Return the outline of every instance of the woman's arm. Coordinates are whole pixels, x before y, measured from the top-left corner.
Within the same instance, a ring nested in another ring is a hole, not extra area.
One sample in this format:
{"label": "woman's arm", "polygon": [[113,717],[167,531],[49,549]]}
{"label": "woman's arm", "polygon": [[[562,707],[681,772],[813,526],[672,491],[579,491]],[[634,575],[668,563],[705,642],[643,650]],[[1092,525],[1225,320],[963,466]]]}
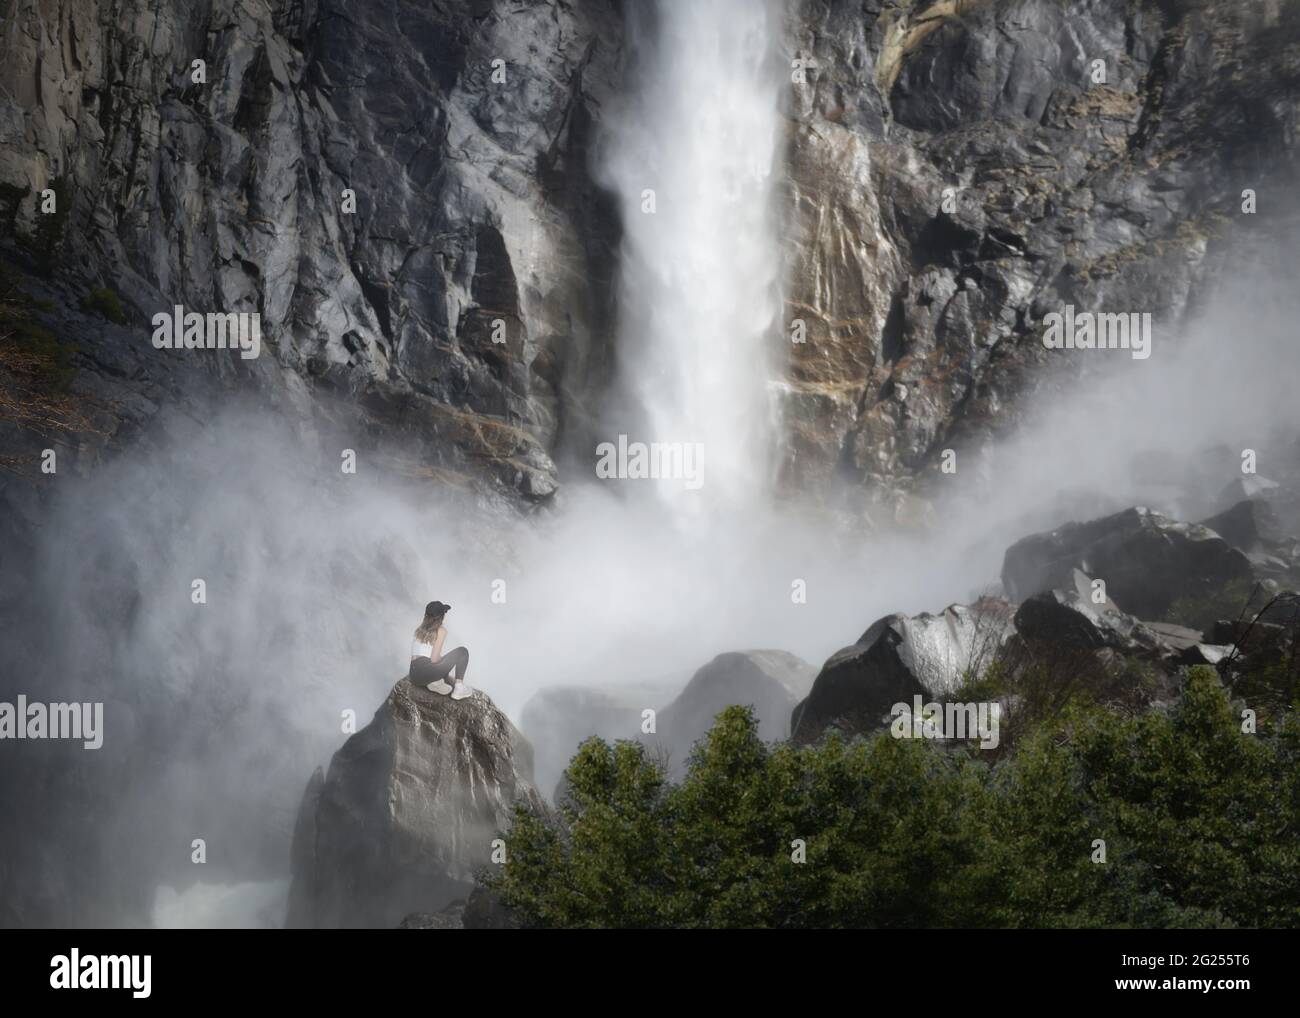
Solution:
{"label": "woman's arm", "polygon": [[437,663],[441,657],[441,652],[447,632],[446,627],[440,627],[437,634],[430,656],[432,662]]}

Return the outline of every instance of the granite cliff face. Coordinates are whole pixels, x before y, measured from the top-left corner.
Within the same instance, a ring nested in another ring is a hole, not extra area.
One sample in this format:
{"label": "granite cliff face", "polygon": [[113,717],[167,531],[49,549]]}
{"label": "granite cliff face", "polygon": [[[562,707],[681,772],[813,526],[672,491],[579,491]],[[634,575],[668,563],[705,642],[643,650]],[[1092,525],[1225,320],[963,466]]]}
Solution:
{"label": "granite cliff face", "polygon": [[[1185,0],[868,0],[860,4],[810,0],[791,29],[795,51],[810,64],[807,87],[794,87],[789,133],[787,318],[805,320],[808,341],[795,346],[789,381],[789,479],[814,489],[835,474],[869,486],[888,511],[906,511],[908,492],[924,492],[943,448],[974,453],[1015,423],[1028,389],[1053,383],[1041,339],[1043,315],[1069,304],[1100,311],[1152,312],[1162,341],[1174,343],[1206,280],[1224,269],[1226,242],[1260,237],[1289,204],[1278,184],[1295,175],[1300,19],[1294,6],[1275,2],[1227,5]],[[1242,216],[1243,190],[1272,194],[1270,216]],[[1097,367],[1074,359],[1075,373]]]}
{"label": "granite cliff face", "polygon": [[[588,178],[588,151],[600,93],[607,88],[619,47],[616,13],[609,5],[451,3],[231,2],[10,4],[5,20],[0,79],[0,214],[19,243],[66,287],[48,294],[65,308],[94,284],[120,294],[128,328],[105,328],[102,319],[60,314],[57,331],[79,344],[83,397],[113,407],[107,432],[149,418],[155,402],[190,395],[198,384],[146,342],[151,314],[170,307],[261,313],[266,351],[258,360],[204,357],[202,367],[230,385],[253,389],[284,411],[312,415],[316,399],[333,391],[371,428],[413,437],[415,464],[485,478],[527,501],[549,497],[558,481],[550,453],[602,368],[614,226]],[[111,382],[124,377],[150,402],[123,407]],[[58,214],[44,223],[37,206],[46,187],[58,194]]]}
{"label": "granite cliff face", "polygon": [[[295,0],[40,5],[14,0],[0,42],[0,209],[8,258],[55,273],[28,288],[54,300],[53,331],[78,345],[74,391],[96,411],[94,427],[73,427],[74,441],[94,448],[150,419],[159,402],[193,397],[214,374],[290,413],[339,413],[371,434],[407,439],[398,469],[484,483],[518,501],[546,500],[562,480],[565,450],[587,450],[600,425],[592,416],[611,377],[618,234],[615,200],[593,182],[593,153],[609,98],[628,83],[622,12],[616,3],[542,0],[507,7],[483,0],[432,5]],[[898,512],[944,448],[976,449],[1014,422],[1025,389],[1046,380],[1040,318],[1061,305],[1150,312],[1173,334],[1241,217],[1242,193],[1294,172],[1300,24],[1293,7],[1272,0],[1244,5],[1148,0],[809,0],[789,6],[786,47],[807,71],[788,91],[785,185],[787,327],[801,319],[807,341],[782,344],[786,485],[818,493],[839,479],[862,485]],[[261,313],[269,354],[249,362],[214,357],[184,369],[142,341],[149,315],[174,306]],[[90,286],[110,287],[125,301],[125,327],[75,307]],[[59,194],[57,216],[37,212],[44,188]]]}

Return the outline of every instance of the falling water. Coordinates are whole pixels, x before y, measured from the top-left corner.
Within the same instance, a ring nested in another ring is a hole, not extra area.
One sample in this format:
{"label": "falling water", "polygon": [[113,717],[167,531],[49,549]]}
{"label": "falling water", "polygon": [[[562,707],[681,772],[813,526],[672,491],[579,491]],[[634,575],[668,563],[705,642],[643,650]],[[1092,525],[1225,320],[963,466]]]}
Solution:
{"label": "falling water", "polygon": [[778,253],[772,202],[778,129],[778,90],[783,79],[772,58],[780,17],[767,0],[658,0],[645,24],[632,27],[630,43],[640,77],[629,109],[613,118],[604,164],[607,179],[621,197],[624,229],[621,265],[619,344],[623,395],[632,408],[614,417],[634,441],[698,445],[703,455],[702,487],[672,481],[658,486],[679,518],[754,504],[764,497],[771,478],[776,421],[768,391],[771,374],[767,351],[779,308]]}

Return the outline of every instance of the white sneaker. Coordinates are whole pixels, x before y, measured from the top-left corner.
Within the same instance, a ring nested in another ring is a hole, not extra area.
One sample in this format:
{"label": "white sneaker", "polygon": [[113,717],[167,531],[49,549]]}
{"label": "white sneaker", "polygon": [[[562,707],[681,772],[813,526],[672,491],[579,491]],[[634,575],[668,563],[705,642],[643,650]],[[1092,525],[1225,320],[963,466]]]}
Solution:
{"label": "white sneaker", "polygon": [[452,686],[445,681],[441,679],[433,683],[428,684],[426,688],[432,692],[445,695],[452,691]]}
{"label": "white sneaker", "polygon": [[467,698],[471,696],[473,691],[471,688],[460,682],[457,682],[451,696],[452,699],[459,700]]}

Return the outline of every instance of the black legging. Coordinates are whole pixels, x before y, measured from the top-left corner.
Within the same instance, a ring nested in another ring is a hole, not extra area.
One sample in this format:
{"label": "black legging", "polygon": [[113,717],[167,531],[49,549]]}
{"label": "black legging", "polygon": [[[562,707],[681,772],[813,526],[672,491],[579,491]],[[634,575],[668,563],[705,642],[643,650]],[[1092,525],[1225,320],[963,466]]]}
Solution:
{"label": "black legging", "polygon": [[464,679],[469,657],[466,647],[458,647],[443,654],[437,663],[426,657],[412,658],[409,676],[412,682],[419,685],[427,685],[438,680],[444,679],[455,669],[454,681],[458,682]]}

